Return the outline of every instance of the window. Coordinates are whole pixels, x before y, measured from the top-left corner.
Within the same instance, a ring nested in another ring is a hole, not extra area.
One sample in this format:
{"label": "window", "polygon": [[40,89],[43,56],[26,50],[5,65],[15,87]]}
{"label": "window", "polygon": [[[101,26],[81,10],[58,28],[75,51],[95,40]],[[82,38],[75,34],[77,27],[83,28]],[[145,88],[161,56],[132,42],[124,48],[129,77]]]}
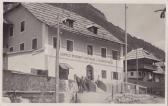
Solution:
{"label": "window", "polygon": [[32,49],[37,49],[37,39],[33,39],[32,42]]}
{"label": "window", "polygon": [[22,33],[25,29],[25,21],[22,21],[21,24],[21,31]]}
{"label": "window", "polygon": [[53,48],[56,48],[57,46],[57,38],[55,37],[53,37]]}
{"label": "window", "polygon": [[102,78],[105,79],[107,78],[106,71],[104,70],[102,70]]}
{"label": "window", "polygon": [[143,75],[141,74],[143,73],[139,72],[139,76]]}
{"label": "window", "polygon": [[87,51],[88,55],[93,55],[93,46],[92,45],[88,45],[87,47]]}
{"label": "window", "polygon": [[20,45],[20,51],[24,50],[24,43],[23,43],[21,44]]}
{"label": "window", "polygon": [[130,75],[133,76],[134,74],[134,72],[130,72]]}
{"label": "window", "polygon": [[119,58],[118,51],[116,51],[112,50],[112,57],[115,61],[116,60]]}
{"label": "window", "polygon": [[13,47],[10,47],[9,51],[12,52],[13,52]]}
{"label": "window", "polygon": [[72,28],[73,28],[73,22],[75,21],[71,19],[67,19],[63,21],[63,24],[68,26]]}
{"label": "window", "polygon": [[10,26],[9,32],[10,34],[8,35],[13,36],[13,26]]}
{"label": "window", "polygon": [[102,57],[106,57],[106,48],[101,48],[101,55]]}
{"label": "window", "polygon": [[87,29],[95,34],[97,34],[98,30],[98,28],[94,26],[90,26],[92,27],[88,27]]}
{"label": "window", "polygon": [[72,53],[73,49],[73,41],[67,40],[67,51],[71,51]]}
{"label": "window", "polygon": [[113,79],[118,80],[118,72],[113,72]]}
{"label": "window", "polygon": [[145,76],[145,72],[142,72],[142,76]]}

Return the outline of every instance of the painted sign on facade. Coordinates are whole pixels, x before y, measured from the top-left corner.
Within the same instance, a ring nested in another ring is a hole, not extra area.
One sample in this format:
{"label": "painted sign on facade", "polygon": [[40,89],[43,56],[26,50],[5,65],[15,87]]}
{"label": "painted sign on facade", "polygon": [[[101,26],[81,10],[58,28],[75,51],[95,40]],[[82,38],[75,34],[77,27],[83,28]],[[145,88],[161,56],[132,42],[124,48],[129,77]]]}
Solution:
{"label": "painted sign on facade", "polygon": [[101,59],[93,57],[83,56],[75,54],[65,53],[60,53],[61,58],[66,58],[73,59],[77,59],[79,61],[91,61],[96,63],[100,63],[113,64],[113,61],[108,59]]}

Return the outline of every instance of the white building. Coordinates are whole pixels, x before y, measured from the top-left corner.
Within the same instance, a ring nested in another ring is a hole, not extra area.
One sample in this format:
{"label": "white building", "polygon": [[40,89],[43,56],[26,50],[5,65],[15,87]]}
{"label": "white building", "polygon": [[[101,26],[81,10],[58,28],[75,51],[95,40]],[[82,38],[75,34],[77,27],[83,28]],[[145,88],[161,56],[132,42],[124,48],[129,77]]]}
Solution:
{"label": "white building", "polygon": [[[9,31],[6,36],[9,36],[8,43],[9,48],[8,53],[8,70],[12,70],[19,71],[26,73],[33,73],[40,74],[46,71],[49,76],[55,76],[55,56],[56,52],[55,47],[56,47],[57,29],[57,19],[58,13],[60,18],[60,58],[59,60],[61,69],[66,70],[69,74],[68,79],[73,79],[75,74],[80,77],[85,76],[94,81],[98,79],[106,83],[114,83],[123,81],[123,43],[105,29],[99,25],[75,13],[71,12],[67,10],[56,7],[49,4],[35,3],[21,3],[4,14],[5,19],[13,25],[9,25]],[[64,71],[60,71],[60,73],[65,74]]]}

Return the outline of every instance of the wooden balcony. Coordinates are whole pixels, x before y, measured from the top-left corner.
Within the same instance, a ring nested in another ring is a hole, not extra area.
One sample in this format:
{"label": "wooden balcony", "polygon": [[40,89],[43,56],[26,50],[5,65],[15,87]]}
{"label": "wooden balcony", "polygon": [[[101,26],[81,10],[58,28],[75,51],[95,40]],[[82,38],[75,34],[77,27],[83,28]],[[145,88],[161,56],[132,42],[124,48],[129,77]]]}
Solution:
{"label": "wooden balcony", "polygon": [[[139,64],[138,67],[138,69],[142,69],[153,70],[153,71],[157,69],[157,67],[153,65],[141,64]],[[136,70],[136,65],[128,65],[128,70]]]}

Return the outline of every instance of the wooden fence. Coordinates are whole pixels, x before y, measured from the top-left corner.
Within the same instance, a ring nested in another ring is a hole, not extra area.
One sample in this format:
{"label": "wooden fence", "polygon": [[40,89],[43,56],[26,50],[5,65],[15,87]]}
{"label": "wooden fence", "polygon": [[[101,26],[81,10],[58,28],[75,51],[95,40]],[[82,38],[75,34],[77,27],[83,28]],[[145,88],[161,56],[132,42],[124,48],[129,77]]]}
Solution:
{"label": "wooden fence", "polygon": [[140,81],[133,80],[129,80],[130,83],[137,84],[143,86],[147,88],[147,93],[150,94],[162,96],[164,97],[165,95],[165,82],[156,82],[142,81],[138,80]]}

